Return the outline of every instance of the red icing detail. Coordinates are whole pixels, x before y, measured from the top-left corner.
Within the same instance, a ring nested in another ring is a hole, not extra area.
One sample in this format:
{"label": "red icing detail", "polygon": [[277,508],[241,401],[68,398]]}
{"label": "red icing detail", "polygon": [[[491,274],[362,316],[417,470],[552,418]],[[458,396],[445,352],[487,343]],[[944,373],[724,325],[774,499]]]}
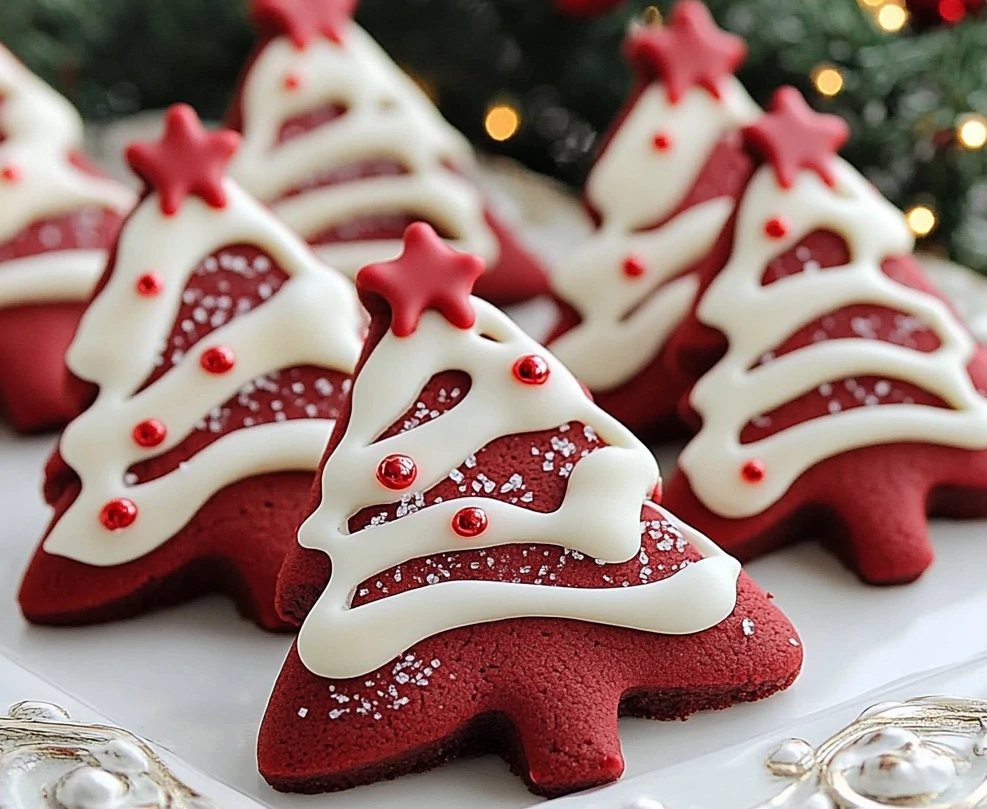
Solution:
{"label": "red icing detail", "polygon": [[275,144],[280,145],[306,134],[345,115],[347,108],[340,104],[330,103],[292,117],[288,119],[282,124]]}
{"label": "red icing detail", "polygon": [[718,28],[705,5],[697,0],[683,0],[672,9],[667,25],[638,27],[630,32],[625,47],[628,57],[645,80],[655,79],[664,82],[669,100],[675,104],[692,87],[697,86],[704,89],[717,99],[721,99],[721,84],[724,78],[732,76],[746,57],[747,49],[743,40]]}
{"label": "red icing detail", "polygon": [[753,459],[746,462],[742,468],[741,473],[744,480],[752,484],[761,482],[765,476],[766,470],[764,463],[757,459]]}
{"label": "red icing detail", "polygon": [[200,358],[200,363],[203,369],[212,374],[223,374],[232,370],[235,365],[235,356],[233,350],[226,346],[213,346],[204,351]]}
{"label": "red icing detail", "polygon": [[288,36],[297,48],[304,49],[316,38],[325,37],[336,43],[342,43],[342,35],[357,6],[357,0],[252,0],[250,14],[255,26],[262,34],[272,37],[279,36]]}
{"label": "red icing detail", "polygon": [[385,487],[392,490],[403,490],[412,485],[417,477],[417,467],[413,459],[408,456],[399,454],[393,454],[384,458],[380,463],[377,470],[377,479]]}
{"label": "red icing detail", "polygon": [[772,218],[765,223],[764,230],[765,234],[770,238],[775,239],[780,239],[787,235],[788,231],[788,226],[785,220],[778,218]]}
{"label": "red icing detail", "polygon": [[11,183],[15,183],[21,180],[23,175],[22,169],[18,166],[14,164],[7,164],[0,172],[0,176],[5,181]]}
{"label": "red icing detail", "polygon": [[161,421],[157,419],[150,419],[137,424],[133,431],[133,438],[136,444],[144,448],[151,448],[159,446],[165,440],[167,433],[166,425]]}
{"label": "red icing detail", "polygon": [[455,328],[470,329],[476,321],[470,298],[473,284],[484,271],[484,264],[478,257],[457,252],[444,243],[435,230],[423,223],[415,223],[406,230],[404,241],[404,251],[401,256],[390,262],[368,265],[357,274],[356,285],[361,299],[382,298],[391,311],[391,329],[397,337],[407,337],[415,332],[423,314],[430,309],[438,310]]}
{"label": "red icing detail", "polygon": [[815,171],[826,184],[832,186],[835,182],[833,167],[836,156],[849,137],[849,128],[844,120],[836,116],[816,113],[807,103],[799,91],[793,87],[782,87],[776,91],[772,99],[770,111],[755,123],[742,129],[747,146],[773,167],[779,186],[790,189],[801,169]]}
{"label": "red icing detail", "polygon": [[204,129],[195,111],[187,105],[179,104],[169,108],[165,118],[165,132],[160,142],[134,143],[126,149],[126,158],[133,171],[154,191],[159,194],[161,211],[168,216],[177,214],[189,194],[197,196],[216,209],[225,208],[226,200],[223,184],[228,164],[238,148],[240,138],[238,134],[228,131],[209,132]]}
{"label": "red icing detail", "polygon": [[125,498],[116,498],[105,504],[100,513],[99,518],[102,525],[109,531],[117,531],[128,527],[136,521],[138,514],[137,506],[132,500]]}
{"label": "red icing detail", "polygon": [[158,295],[164,289],[164,282],[162,277],[156,273],[146,273],[139,277],[136,283],[136,290],[138,294],[144,297],[153,297]]}
{"label": "red icing detail", "polygon": [[300,88],[303,82],[300,76],[296,73],[290,73],[285,78],[283,83],[286,90],[294,91]]}
{"label": "red icing detail", "polygon": [[536,355],[527,355],[517,360],[513,366],[512,373],[517,380],[527,385],[541,385],[548,381],[550,374],[550,367],[543,357]]}
{"label": "red icing detail", "polygon": [[637,278],[643,276],[646,271],[646,266],[643,260],[637,256],[630,256],[622,262],[622,268],[625,275],[630,278]]}
{"label": "red icing detail", "polygon": [[672,140],[670,135],[661,131],[653,137],[653,147],[658,151],[666,151],[670,149],[672,145]]}
{"label": "red icing detail", "polygon": [[0,243],[0,262],[56,251],[83,249],[107,249],[112,246],[122,220],[114,211],[88,207],[79,209],[71,213],[34,222],[4,243]]}
{"label": "red icing detail", "polygon": [[477,507],[463,508],[455,514],[452,521],[453,530],[458,535],[464,538],[474,538],[486,531],[488,520],[485,510]]}

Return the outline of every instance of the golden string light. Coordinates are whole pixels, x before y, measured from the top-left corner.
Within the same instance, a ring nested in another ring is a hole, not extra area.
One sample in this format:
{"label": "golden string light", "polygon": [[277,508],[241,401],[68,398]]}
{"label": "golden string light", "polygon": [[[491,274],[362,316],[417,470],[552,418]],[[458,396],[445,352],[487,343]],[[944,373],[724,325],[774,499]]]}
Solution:
{"label": "golden string light", "polygon": [[912,207],[905,213],[907,225],[915,236],[922,237],[929,235],[935,228],[938,222],[936,213],[933,209],[926,205],[919,204]]}
{"label": "golden string light", "polygon": [[879,27],[886,32],[891,33],[895,33],[901,30],[908,23],[908,12],[904,7],[895,3],[887,3],[878,9],[875,19]]}
{"label": "golden string light", "polygon": [[515,135],[520,127],[521,120],[518,111],[510,105],[505,103],[498,103],[489,107],[485,116],[484,125],[486,132],[491,139],[500,142],[506,141]]}
{"label": "golden string light", "polygon": [[837,95],[844,88],[844,80],[842,74],[835,66],[826,64],[819,66],[813,70],[811,78],[816,89],[822,96],[832,97]]}
{"label": "golden string light", "polygon": [[958,142],[967,149],[976,150],[984,147],[987,143],[987,118],[978,114],[967,114],[958,119],[956,129]]}

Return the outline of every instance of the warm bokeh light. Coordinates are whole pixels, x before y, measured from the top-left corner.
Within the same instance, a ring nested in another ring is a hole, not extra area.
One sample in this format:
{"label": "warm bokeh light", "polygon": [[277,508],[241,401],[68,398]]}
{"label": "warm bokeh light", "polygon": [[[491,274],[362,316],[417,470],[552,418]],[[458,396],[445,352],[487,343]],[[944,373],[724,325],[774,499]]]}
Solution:
{"label": "warm bokeh light", "polygon": [[874,7],[881,5],[885,0],[861,0],[863,4],[867,6]]}
{"label": "warm bokeh light", "polygon": [[486,132],[493,140],[503,142],[514,136],[520,127],[520,117],[516,109],[506,104],[498,104],[489,108],[486,115],[484,124]]}
{"label": "warm bokeh light", "polygon": [[813,71],[812,78],[816,90],[822,95],[830,97],[837,95],[843,89],[844,81],[842,74],[833,66],[827,65],[818,67]]}
{"label": "warm bokeh light", "polygon": [[876,20],[879,26],[886,32],[893,33],[900,31],[908,21],[908,14],[904,7],[891,3],[881,6],[876,15]]}
{"label": "warm bokeh light", "polygon": [[987,145],[987,118],[977,114],[962,116],[957,125],[957,136],[960,143],[965,147],[972,150],[979,149]]}
{"label": "warm bokeh light", "polygon": [[926,236],[934,230],[937,224],[937,217],[934,211],[929,207],[925,205],[915,205],[906,212],[906,219],[908,226],[914,235],[921,237]]}

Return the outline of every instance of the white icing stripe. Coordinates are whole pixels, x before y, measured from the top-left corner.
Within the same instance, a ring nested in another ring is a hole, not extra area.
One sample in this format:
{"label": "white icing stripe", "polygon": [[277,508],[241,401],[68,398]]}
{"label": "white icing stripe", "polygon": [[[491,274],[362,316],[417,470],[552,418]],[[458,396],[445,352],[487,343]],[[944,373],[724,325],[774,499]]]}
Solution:
{"label": "white icing stripe", "polygon": [[[142,557],[164,543],[191,518],[206,500],[231,482],[272,471],[316,468],[333,423],[315,420],[289,421],[241,429],[219,439],[178,469],[158,479],[127,488],[123,474],[134,463],[163,453],[180,444],[204,415],[233,396],[245,384],[268,372],[306,364],[351,373],[359,352],[357,304],[354,290],[346,279],[318,262],[304,244],[232,181],[223,184],[229,205],[217,211],[195,197],[186,200],[178,217],[162,215],[158,197],[152,194],[134,213],[120,237],[116,264],[108,283],[86,312],[66,360],[75,374],[101,386],[96,403],[66,428],[60,443],[61,455],[82,481],[82,493],[53,528],[45,543],[46,551],[99,567],[117,565]],[[210,333],[155,383],[136,393],[154,369],[155,360],[176,318],[187,281],[202,259],[222,247],[245,242],[265,250],[290,278],[271,299]],[[137,504],[140,518],[126,530],[110,535],[96,520],[103,503],[123,495]],[[132,439],[132,427],[151,417],[162,420],[169,430],[166,441],[152,450],[141,449]],[[215,344],[231,347],[237,360],[233,369],[224,374],[207,374],[199,365],[201,353]],[[163,277],[164,290],[153,298],[140,298],[135,290],[138,277],[152,271]]]}
{"label": "white icing stripe", "polygon": [[[262,474],[286,471],[310,471],[317,468],[334,424],[333,420],[299,419],[244,428],[225,435],[198,453],[174,472],[146,483],[124,488],[115,470],[102,470],[105,481],[85,479],[82,491],[70,509],[54,527],[44,546],[47,552],[99,567],[107,567],[126,563],[150,553],[183,528],[201,507],[216,493],[230,484]],[[126,495],[137,504],[140,512],[138,520],[130,528],[112,535],[99,524],[97,516],[110,494]],[[87,451],[94,459],[104,458],[105,448],[80,431],[72,439],[73,452]],[[119,433],[129,435],[125,421],[117,423]],[[96,406],[105,408],[106,402],[97,402]]]}
{"label": "white icing stripe", "polygon": [[[731,343],[727,354],[696,386],[689,401],[703,419],[702,429],[680,456],[680,465],[698,498],[713,512],[738,519],[760,513],[780,499],[796,479],[819,461],[856,448],[900,441],[917,441],[971,449],[987,447],[987,402],[977,392],[965,368],[976,352],[974,340],[941,300],[893,282],[879,269],[883,259],[910,252],[913,240],[900,213],[876,193],[847,163],[836,161],[836,189],[830,189],[812,172],[803,172],[789,191],[779,188],[770,166],[758,169],[739,208],[734,255],[699,304],[700,320],[724,332]],[[753,443],[741,445],[738,438],[746,422],[830,381],[864,375],[878,375],[907,381],[946,400],[954,410],[907,404],[861,407],[804,422]],[[942,345],[929,354],[870,339],[831,339],[798,350],[750,370],[764,354],[806,324],[843,306],[862,303],[886,306],[921,319],[937,334]],[[815,230],[832,230],[846,238],[853,259],[848,265],[815,274],[804,272],[761,287],[761,276],[769,262]],[[739,470],[748,459],[761,459],[767,471],[755,486],[744,481]],[[780,215],[787,222],[788,234],[780,240],[765,236],[764,222]]]}
{"label": "white icing stripe", "polygon": [[[663,582],[610,590],[564,588],[476,581],[448,583],[419,589],[351,609],[354,590],[365,579],[412,559],[437,553],[518,543],[550,543],[615,563],[625,562],[640,551],[640,507],[658,480],[657,462],[629,431],[594,405],[565,367],[492,306],[473,298],[478,321],[472,330],[456,330],[437,312],[426,312],[415,334],[401,339],[388,332],[370,355],[353,386],[351,419],[345,434],[323,470],[321,505],[299,529],[299,544],[330,554],[333,570],[331,581],[303,625],[297,646],[305,666],[322,677],[343,678],[367,674],[427,636],[459,626],[523,616],[565,617],[668,633],[698,632],[723,620],[734,608],[739,565],[710,543],[698,542],[697,549],[707,557]],[[411,456],[419,468],[415,491],[429,490],[472,454],[498,437],[550,429],[569,421],[591,425],[608,445],[581,459],[571,473],[562,507],[547,515],[487,498],[462,498],[430,506],[394,521],[348,534],[347,518],[362,508],[396,499],[375,480],[377,465],[391,453]],[[470,374],[472,387],[457,407],[414,429],[374,443],[374,438],[395,421],[434,374],[452,368]],[[489,528],[473,541],[457,536],[451,528],[452,517],[460,508],[481,506],[489,516]],[[534,353],[546,358],[551,373],[544,385],[523,385],[510,371],[518,357]]]}
{"label": "white icing stripe", "polygon": [[87,301],[94,285],[104,269],[107,257],[106,250],[66,250],[45,253],[0,263],[0,308],[52,301]]}
{"label": "white icing stripe", "polygon": [[[418,86],[395,66],[373,40],[355,24],[348,25],[342,46],[322,37],[300,52],[285,36],[269,42],[249,71],[242,95],[244,143],[230,171],[247,189],[269,204],[289,190],[328,170],[342,168],[367,159],[391,158],[405,165],[412,175],[369,178],[311,191],[272,205],[276,213],[306,238],[362,213],[406,212],[430,218],[449,229],[461,247],[482,256],[492,267],[498,256],[498,242],[485,222],[483,198],[469,180],[448,168],[447,163],[469,171],[475,161],[469,143],[444,120]],[[352,275],[364,264],[394,257],[401,247],[391,240],[323,246],[319,253],[341,270]],[[334,102],[348,109],[344,117],[278,145],[278,131],[288,119]],[[290,76],[298,77],[300,86],[288,90],[283,82]]]}
{"label": "white icing stripe", "polygon": [[[555,289],[581,316],[581,322],[551,346],[558,357],[594,391],[609,391],[632,379],[655,357],[693,302],[699,280],[689,276],[659,287],[707,254],[728,221],[735,205],[730,198],[716,198],[688,208],[658,229],[638,230],[668,217],[681,204],[724,134],[755,118],[759,111],[739,82],[732,78],[725,80],[721,102],[699,87],[690,89],[677,104],[669,103],[664,85],[653,83],[644,90],[594,166],[587,182],[587,198],[603,218],[601,229],[552,275]],[[629,256],[641,261],[646,269],[641,277],[627,277],[621,266]],[[668,139],[668,149],[655,149],[653,137],[660,133]]]}

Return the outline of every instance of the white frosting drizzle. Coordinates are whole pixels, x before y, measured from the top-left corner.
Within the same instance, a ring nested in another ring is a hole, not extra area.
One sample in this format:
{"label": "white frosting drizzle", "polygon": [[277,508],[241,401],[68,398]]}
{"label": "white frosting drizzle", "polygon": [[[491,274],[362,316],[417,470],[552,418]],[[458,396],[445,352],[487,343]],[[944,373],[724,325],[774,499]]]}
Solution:
{"label": "white frosting drizzle", "polygon": [[[701,88],[691,88],[676,105],[669,102],[663,85],[654,82],[644,90],[594,167],[587,181],[587,198],[602,217],[602,227],[559,268],[552,279],[558,294],[577,310],[583,321],[551,345],[553,350],[573,372],[593,390],[604,391],[616,388],[633,377],[656,355],[692,304],[700,284],[692,274],[666,284],[667,280],[703,257],[711,248],[735,208],[731,198],[715,198],[689,208],[658,229],[639,230],[669,216],[683,200],[724,134],[757,117],[759,110],[736,79],[725,79],[720,101]],[[647,269],[643,277],[627,277],[622,270],[622,262],[631,255],[641,260]],[[656,151],[652,139],[659,132],[669,137],[670,149]]]}
{"label": "white frosting drizzle", "polygon": [[[913,241],[901,214],[886,201],[845,161],[834,161],[836,187],[830,190],[814,172],[802,171],[790,191],[780,188],[769,165],[755,173],[739,209],[733,256],[698,305],[698,319],[722,331],[730,341],[727,354],[697,384],[689,401],[702,418],[702,429],[682,453],[679,462],[698,498],[710,509],[724,517],[741,518],[760,513],[778,500],[801,474],[821,460],[861,447],[901,441],[919,441],[971,449],[987,447],[987,401],[979,395],[965,369],[975,353],[975,341],[942,300],[894,282],[880,270],[883,259],[910,252]],[[861,375],[881,375],[908,382],[943,398],[952,411],[915,404],[855,408],[804,422],[753,443],[740,445],[740,430],[752,418],[795,399],[826,382]],[[807,323],[844,306],[864,303],[892,308],[921,319],[942,341],[938,349],[927,354],[874,339],[832,339],[805,347],[753,369],[760,357]],[[815,273],[799,273],[762,287],[761,275],[769,262],[818,229],[835,231],[846,239],[853,258],[848,265]],[[745,483],[739,470],[748,459],[761,459],[767,471],[757,484]],[[782,239],[769,238],[763,229],[767,219],[782,216],[789,230]]]}
{"label": "white frosting drizzle", "polygon": [[[213,494],[233,482],[272,471],[316,469],[334,422],[314,419],[278,422],[237,430],[220,438],[173,472],[146,483],[127,487],[123,481],[125,470],[140,460],[163,453],[182,442],[202,416],[261,374],[293,366],[312,365],[352,373],[360,350],[358,304],[350,281],[318,262],[307,247],[236,184],[226,180],[227,208],[218,211],[195,197],[187,199],[177,217],[162,215],[158,195],[152,194],[137,209],[121,234],[117,259],[110,281],[88,309],[66,359],[73,373],[100,386],[96,403],[67,427],[60,442],[61,455],[82,481],[82,493],[54,526],[44,545],[47,552],[96,566],[113,566],[137,559],[156,549],[182,528]],[[151,373],[163,341],[173,326],[187,280],[198,263],[216,248],[244,242],[265,249],[290,277],[272,299],[214,331],[155,383],[136,393]],[[111,534],[96,519],[104,503],[117,496],[128,496],[140,509],[135,524]],[[199,366],[201,352],[217,344],[231,347],[237,360],[233,369],[226,374],[208,374]],[[131,432],[136,424],[155,417],[168,427],[167,441],[150,451],[134,443]],[[152,270],[164,278],[164,290],[154,298],[142,298],[134,292],[138,277]]]}
{"label": "white frosting drizzle", "polygon": [[[276,213],[307,240],[330,227],[362,215],[404,211],[429,220],[453,234],[450,243],[462,251],[478,254],[492,267],[500,253],[496,237],[485,222],[483,197],[469,180],[446,167],[445,161],[467,171],[473,167],[474,157],[469,143],[443,119],[420,88],[395,66],[379,46],[356,24],[348,24],[341,45],[322,37],[299,51],[287,37],[275,38],[264,48],[247,76],[242,97],[244,142],[230,172],[252,194],[272,205]],[[312,190],[275,203],[282,194],[326,171],[381,157],[397,160],[410,171],[407,175],[373,177]],[[320,246],[315,250],[326,262],[351,275],[368,263],[390,259],[401,253],[401,240],[354,241]],[[278,133],[287,119],[333,102],[346,107],[346,116],[278,145]],[[298,76],[300,85],[291,91],[283,85],[287,76]]]}
{"label": "white frosting drizzle", "polygon": [[[7,51],[0,46],[0,127],[8,137],[0,146],[0,167],[15,167],[19,175],[15,182],[0,180],[0,242],[5,242],[34,222],[69,213],[83,207],[104,207],[123,215],[133,206],[135,198],[131,191],[114,181],[90,175],[68,162],[69,152],[80,147],[83,139],[83,123],[70,103],[31,73]],[[0,265],[0,306],[51,300],[86,300],[98,274],[97,265],[106,258],[104,251],[67,251],[63,253],[44,254]]]}
{"label": "white frosting drizzle", "polygon": [[[669,634],[695,633],[717,624],[734,611],[739,564],[702,535],[663,512],[705,558],[666,580],[624,588],[584,589],[482,581],[454,581],[417,589],[351,609],[354,590],[367,578],[415,558],[459,550],[522,543],[545,543],[577,550],[610,563],[624,563],[640,552],[640,508],[660,477],[652,454],[625,428],[590,402],[571,373],[499,310],[474,298],[477,322],[472,330],[456,330],[437,312],[427,312],[414,335],[401,339],[388,332],[370,355],[353,385],[351,421],[323,472],[321,505],[299,529],[300,545],[327,553],[332,559],[332,580],[303,624],[297,647],[306,667],[322,677],[343,678],[367,674],[428,636],[456,627],[517,617],[564,617]],[[554,428],[570,420],[593,426],[607,446],[581,459],[571,473],[563,503],[556,512],[540,513],[489,498],[465,497],[432,505],[395,521],[349,534],[347,518],[362,508],[395,499],[374,477],[378,464],[387,454],[402,453],[414,459],[418,468],[417,491],[426,491],[444,478],[468,456],[499,437]],[[458,368],[472,376],[472,386],[459,406],[410,431],[372,443],[400,414],[436,372]],[[541,386],[520,384],[510,371],[517,358],[533,352],[545,358],[552,372]],[[490,518],[487,530],[473,541],[455,535],[450,523],[457,510],[480,506]]]}

